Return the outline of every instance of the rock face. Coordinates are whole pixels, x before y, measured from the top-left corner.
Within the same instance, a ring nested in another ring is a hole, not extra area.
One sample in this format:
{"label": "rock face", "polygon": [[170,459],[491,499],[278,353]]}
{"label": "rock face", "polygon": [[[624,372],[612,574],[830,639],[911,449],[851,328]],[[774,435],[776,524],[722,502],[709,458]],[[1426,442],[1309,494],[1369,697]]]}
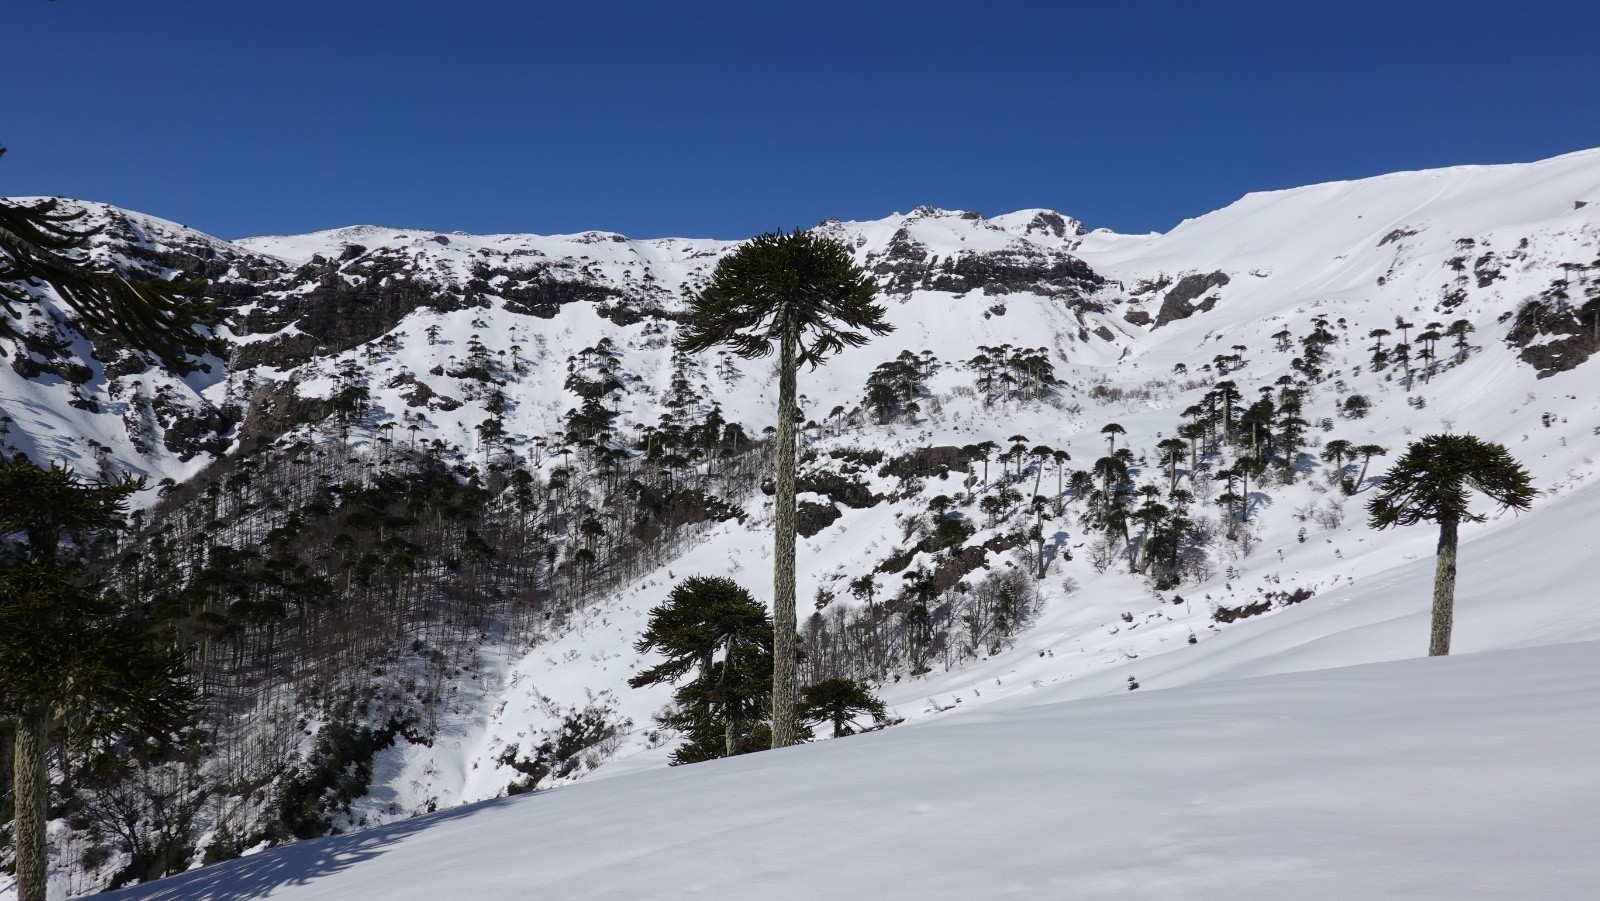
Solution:
{"label": "rock face", "polygon": [[1537,370],[1540,379],[1568,371],[1585,362],[1600,350],[1600,282],[1597,289],[1584,306],[1576,306],[1556,298],[1542,297],[1528,301],[1517,311],[1512,327],[1506,338],[1507,344],[1520,349],[1519,358]]}
{"label": "rock face", "polygon": [[1022,292],[1080,297],[1097,289],[1105,281],[1084,262],[1063,252],[1054,254],[1018,250],[946,257],[938,267],[932,267],[920,285],[921,289],[959,294],[979,290],[988,296]]}
{"label": "rock face", "polygon": [[1177,281],[1167,292],[1155,319],[1156,328],[1187,318],[1195,313],[1208,311],[1214,307],[1218,299],[1215,295],[1207,296],[1197,304],[1193,302],[1213,289],[1229,284],[1230,276],[1220,271],[1210,273],[1187,275]]}
{"label": "rock face", "polygon": [[1038,211],[1023,229],[1025,234],[1039,234],[1062,238],[1070,236],[1081,236],[1087,232],[1085,226],[1076,220],[1070,219],[1052,211]]}
{"label": "rock face", "polygon": [[257,302],[237,311],[232,321],[239,336],[271,336],[266,340],[240,346],[230,363],[237,369],[267,365],[284,368],[372,341],[391,330],[406,316],[419,309],[454,310],[464,306],[462,289],[417,277],[403,256],[386,248],[371,252],[353,244],[337,261],[318,256],[264,284],[255,285]]}
{"label": "rock face", "polygon": [[[1031,211],[988,220],[974,212],[958,213],[922,207],[902,219],[880,248],[866,246],[862,264],[876,277],[885,296],[907,298],[918,292],[955,295],[978,295],[988,301],[974,311],[988,317],[1006,314],[1005,297],[1019,295],[1044,298],[1078,315],[1084,336],[1096,327],[1081,320],[1085,314],[1106,312],[1108,281],[1071,250],[1084,232],[1081,223],[1050,211]],[[862,248],[867,236],[851,236],[849,224],[829,222],[824,227]]]}

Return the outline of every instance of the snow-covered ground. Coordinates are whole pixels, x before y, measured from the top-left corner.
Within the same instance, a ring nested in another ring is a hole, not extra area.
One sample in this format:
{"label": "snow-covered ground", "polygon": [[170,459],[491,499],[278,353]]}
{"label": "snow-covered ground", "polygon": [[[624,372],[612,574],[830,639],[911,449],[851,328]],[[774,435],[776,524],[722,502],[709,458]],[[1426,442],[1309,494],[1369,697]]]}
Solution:
{"label": "snow-covered ground", "polygon": [[1600,892],[1600,772],[1592,763],[1600,735],[1592,704],[1600,689],[1600,644],[1586,642],[1235,680],[1086,700],[1064,700],[1057,690],[848,740],[568,786],[550,792],[474,805],[354,835],[309,841],[109,896],[170,901],[357,899],[936,898],[1345,899],[1583,899]]}

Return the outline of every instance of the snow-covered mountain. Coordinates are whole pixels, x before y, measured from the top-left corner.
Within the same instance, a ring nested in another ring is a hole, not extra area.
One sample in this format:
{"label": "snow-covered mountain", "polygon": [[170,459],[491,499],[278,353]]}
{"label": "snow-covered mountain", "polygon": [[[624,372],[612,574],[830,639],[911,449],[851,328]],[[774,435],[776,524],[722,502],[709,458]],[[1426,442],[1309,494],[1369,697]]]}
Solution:
{"label": "snow-covered mountain", "polygon": [[[1044,209],[992,217],[926,208],[872,222],[822,222],[877,278],[896,331],[802,376],[806,450],[819,526],[800,542],[800,606],[814,599],[823,632],[868,601],[937,582],[936,608],[1004,569],[1027,572],[1035,593],[1026,628],[998,639],[954,615],[943,645],[922,651],[921,665],[890,671],[878,691],[906,724],[846,742],[660,772],[673,743],[650,722],[670,692],[625,687],[647,661],[632,648],[649,612],[685,574],[730,575],[764,599],[770,591],[770,501],[757,491],[727,495],[740,514],[705,523],[662,562],[616,578],[536,633],[486,630],[475,667],[456,674],[430,744],[403,742],[377,754],[373,786],[351,816],[372,823],[498,796],[519,776],[510,759],[572,710],[599,702],[624,728],[574,774],[596,784],[273,853],[145,897],[344,897],[440,893],[458,859],[484,897],[519,897],[534,883],[594,897],[744,893],[785,896],[856,894],[940,896],[1073,890],[1146,897],[1283,897],[1289,869],[1325,860],[1307,896],[1505,896],[1477,876],[1505,863],[1489,839],[1507,831],[1518,848],[1543,814],[1567,829],[1521,877],[1548,896],[1600,883],[1600,869],[1579,859],[1581,805],[1600,793],[1573,744],[1593,741],[1570,686],[1593,683],[1592,649],[1550,646],[1600,640],[1600,617],[1583,586],[1594,554],[1600,466],[1600,149],[1524,165],[1450,168],[1256,194],[1158,235],[1113,235]],[[211,461],[316,439],[354,386],[364,403],[341,427],[354,455],[429,441],[466,466],[504,458],[544,479],[565,462],[558,448],[579,398],[563,384],[605,340],[614,360],[617,446],[643,448],[681,382],[754,437],[774,419],[775,378],[769,361],[674,359],[670,343],[686,300],[735,243],[608,234],[479,236],[360,226],[307,235],[224,242],[159,219],[88,204],[107,229],[95,252],[139,271],[199,270],[231,314],[208,370],[179,377],[81,338],[71,361],[19,356],[0,375],[7,445],[85,468],[191,480]],[[1435,535],[1426,526],[1380,534],[1367,528],[1362,504],[1387,459],[1321,460],[1333,440],[1400,451],[1415,437],[1459,431],[1506,445],[1543,491],[1530,512],[1464,527],[1454,650],[1483,660],[1406,663],[1286,676],[1423,656]],[[1193,547],[1176,584],[1135,574],[1069,502],[1032,547],[1022,497],[1057,496],[1058,463],[967,461],[951,451],[1019,436],[1072,455],[1065,468],[1087,470],[1113,446],[1132,448],[1135,483],[1187,484],[1211,537]],[[1157,449],[1222,380],[1237,384],[1244,404],[1298,390],[1307,431],[1290,479],[1249,486],[1247,523],[1229,540],[1217,502],[1233,447],[1168,464]],[[1428,806],[1470,775],[1446,757],[1482,723],[1502,738],[1470,745],[1472,779],[1508,777],[1530,753],[1562,777],[1516,781],[1521,813],[1491,821],[1499,796]],[[881,417],[860,410],[873,371],[905,354],[922,361],[915,409]],[[1294,830],[1350,833],[1373,819],[1441,837],[1412,848],[1370,836],[1258,857],[1246,852]],[[976,361],[1039,350],[1056,381],[1034,392],[994,388]],[[1396,871],[1448,837],[1477,850],[1448,857],[1460,877],[1424,888]],[[956,549],[924,546],[930,502],[942,495],[973,529]],[[730,807],[748,795],[806,812],[772,838]],[[860,845],[822,846],[852,862],[829,869],[815,842],[841,808]],[[673,854],[720,856],[719,841],[741,876],[691,877]],[[1151,854],[1083,853],[1041,861],[1052,845],[1116,848],[1143,840]],[[1374,344],[1413,346],[1410,362],[1375,364]],[[947,586],[935,577],[961,549],[977,549]],[[1230,892],[1223,867],[1269,867]],[[617,818],[629,853],[598,848]],[[1010,485],[1019,501],[987,511],[981,502]],[[985,835],[968,846],[947,839],[963,822]],[[560,848],[560,859],[510,853],[516,846]],[[1321,333],[1325,359],[1308,363],[1306,337]],[[1394,795],[1411,778],[1427,782],[1410,803]],[[627,859],[642,866],[625,878],[599,875]],[[854,786],[785,794],[782,783]],[[682,832],[649,825],[682,811]],[[966,852],[994,867],[946,865]],[[1212,826],[1173,825],[1198,810]],[[1357,859],[1378,873],[1356,881]]]}

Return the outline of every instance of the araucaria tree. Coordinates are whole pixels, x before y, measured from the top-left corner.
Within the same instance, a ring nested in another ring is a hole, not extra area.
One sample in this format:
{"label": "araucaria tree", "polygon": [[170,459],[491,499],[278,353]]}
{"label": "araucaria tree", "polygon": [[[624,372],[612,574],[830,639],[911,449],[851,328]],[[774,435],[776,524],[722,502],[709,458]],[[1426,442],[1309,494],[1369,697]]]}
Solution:
{"label": "araucaria tree", "polygon": [[673,763],[689,763],[762,749],[760,731],[771,693],[773,630],[766,610],[745,589],[726,577],[688,577],[673,588],[667,603],[651,610],[648,627],[634,647],[641,652],[657,652],[667,659],[629,679],[631,687],[677,682],[692,674],[675,692],[676,709],[660,721],[683,731],[687,739],[674,754]]}
{"label": "araucaria tree", "polygon": [[806,687],[802,693],[801,716],[806,720],[823,722],[831,725],[833,737],[843,737],[860,731],[854,720],[860,716],[869,716],[875,728],[891,723],[886,707],[865,685],[852,679],[841,677],[834,677]]}
{"label": "araucaria tree", "polygon": [[1468,488],[1481,492],[1506,509],[1527,510],[1537,493],[1528,472],[1501,445],[1480,440],[1472,435],[1431,435],[1412,443],[1388,473],[1378,494],[1368,504],[1371,526],[1380,530],[1397,525],[1412,525],[1424,520],[1439,524],[1439,536],[1431,622],[1430,657],[1449,654],[1453,621],[1453,600],[1457,566],[1457,530],[1461,522],[1483,521],[1486,517],[1470,513]]}
{"label": "araucaria tree", "polygon": [[719,262],[707,287],[692,299],[689,317],[676,343],[679,350],[696,354],[722,345],[751,360],[778,353],[779,389],[775,458],[775,566],[773,612],[776,639],[774,656],[772,747],[784,747],[797,741],[795,709],[797,704],[795,582],[795,445],[797,410],[796,373],[802,363],[814,368],[835,353],[891,331],[871,278],[853,262],[849,249],[831,238],[810,232],[780,230],[755,237]]}
{"label": "araucaria tree", "polygon": [[48,819],[48,748],[59,737],[89,748],[132,730],[168,736],[182,726],[192,713],[192,693],[175,654],[155,641],[147,624],[87,573],[88,550],[103,533],[122,528],[128,497],[144,483],[130,479],[108,485],[90,484],[57,465],[44,470],[19,454],[9,459],[0,453],[0,614],[0,720],[10,720],[14,730],[14,776],[15,866],[19,901],[45,901],[47,868],[45,827]]}

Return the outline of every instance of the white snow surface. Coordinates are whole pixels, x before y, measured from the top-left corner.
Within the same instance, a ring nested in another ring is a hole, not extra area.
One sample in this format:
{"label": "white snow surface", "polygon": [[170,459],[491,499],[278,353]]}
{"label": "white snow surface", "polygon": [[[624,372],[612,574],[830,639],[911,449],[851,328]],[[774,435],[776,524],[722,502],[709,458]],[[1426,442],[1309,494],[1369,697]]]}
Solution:
{"label": "white snow surface", "polygon": [[1599,886],[1600,776],[1593,764],[1600,724],[1590,713],[1600,686],[1600,644],[1586,642],[1428,660],[1409,660],[1067,702],[1046,690],[1028,702],[967,709],[930,722],[823,744],[617,778],[471,806],[353,835],[310,841],[110,895],[128,901],[222,901],[226,899],[502,899],[837,898],[934,899],[1074,897],[1236,901],[1243,899],[1425,899],[1590,898]]}
{"label": "white snow surface", "polygon": [[[867,261],[902,232],[940,256],[1007,249],[1073,253],[1106,278],[1105,312],[1080,316],[1049,295],[917,292],[886,298],[896,332],[840,356],[801,382],[808,417],[857,404],[868,372],[901,351],[932,349],[945,364],[931,384],[942,405],[916,423],[811,439],[816,447],[872,446],[888,451],[1025,436],[1071,452],[1079,469],[1106,451],[1100,425],[1120,422],[1133,449],[1150,448],[1207,389],[1194,369],[1237,344],[1249,347],[1236,380],[1247,395],[1292,371],[1271,336],[1283,328],[1303,336],[1313,316],[1347,320],[1329,368],[1374,404],[1364,420],[1336,416],[1337,390],[1321,389],[1306,403],[1314,437],[1388,446],[1372,476],[1421,435],[1455,430],[1506,444],[1544,491],[1530,512],[1463,526],[1453,658],[1424,660],[1435,533],[1428,525],[1378,534],[1364,526],[1363,495],[1342,499],[1321,465],[1259,500],[1253,551],[1216,557],[1213,575],[1162,594],[1115,566],[1101,574],[1085,564],[1088,536],[1073,517],[1054,522],[1076,560],[1051,564],[1037,621],[1002,652],[879,688],[904,725],[840,741],[669,770],[650,723],[671,688],[627,689],[625,680],[649,662],[631,648],[649,612],[685,574],[727,575],[769,598],[771,504],[755,495],[744,523],[719,523],[669,566],[611,594],[536,647],[490,644],[432,748],[405,744],[385,753],[366,813],[374,820],[496,798],[516,775],[496,760],[506,745],[559,722],[560,709],[606,695],[635,726],[613,758],[578,783],[526,798],[487,800],[355,834],[289,846],[126,892],[126,898],[698,897],[1581,898],[1600,896],[1596,691],[1600,685],[1600,610],[1591,587],[1600,512],[1600,361],[1541,379],[1506,346],[1507,313],[1551,286],[1562,265],[1600,258],[1600,149],[1518,166],[1462,167],[1256,194],[1157,236],[1041,229],[1033,209],[990,219],[929,209],[873,222],[825,222]],[[461,396],[454,379],[426,375],[478,334],[493,352],[520,345],[532,371],[517,383],[505,425],[524,454],[573,402],[560,388],[566,356],[609,335],[633,378],[622,428],[654,422],[671,350],[649,324],[620,327],[575,303],[547,322],[493,309],[414,313],[396,328],[399,350],[349,353],[255,379],[296,381],[303,395],[331,392],[339,361],[363,361],[380,419],[407,409],[390,376],[407,371],[442,394]],[[461,277],[474,258],[579,260],[607,284],[638,284],[648,274],[667,296],[702,279],[732,243],[675,239],[638,242],[596,231],[572,236],[467,236],[361,226],[234,245],[294,261],[359,245],[402,249],[445,277]],[[955,477],[902,500],[854,511],[800,545],[800,607],[868,572],[906,541],[904,525],[934,495],[961,492]],[[1473,355],[1408,391],[1365,370],[1369,330],[1395,318],[1473,321]],[[958,390],[972,379],[957,363],[999,343],[1047,347],[1065,386],[1056,402],[988,408]],[[58,450],[103,421],[65,406],[65,386],[29,383],[0,368],[0,392],[23,440]],[[726,375],[708,358],[695,375],[734,419],[758,430],[773,417],[771,362],[736,363]],[[1217,270],[1230,276],[1212,309],[1155,329],[1126,320],[1129,310],[1156,315],[1162,294],[1139,286]],[[1210,612],[1298,586],[1316,591],[1306,602],[1219,627]],[[1500,274],[1445,314],[1433,306],[1463,281],[1449,261],[1488,253]],[[486,413],[473,404],[430,415],[423,436],[462,444]],[[101,438],[130,469],[183,476],[198,466],[128,455],[110,427]],[[1141,479],[1165,477],[1152,461]]]}

